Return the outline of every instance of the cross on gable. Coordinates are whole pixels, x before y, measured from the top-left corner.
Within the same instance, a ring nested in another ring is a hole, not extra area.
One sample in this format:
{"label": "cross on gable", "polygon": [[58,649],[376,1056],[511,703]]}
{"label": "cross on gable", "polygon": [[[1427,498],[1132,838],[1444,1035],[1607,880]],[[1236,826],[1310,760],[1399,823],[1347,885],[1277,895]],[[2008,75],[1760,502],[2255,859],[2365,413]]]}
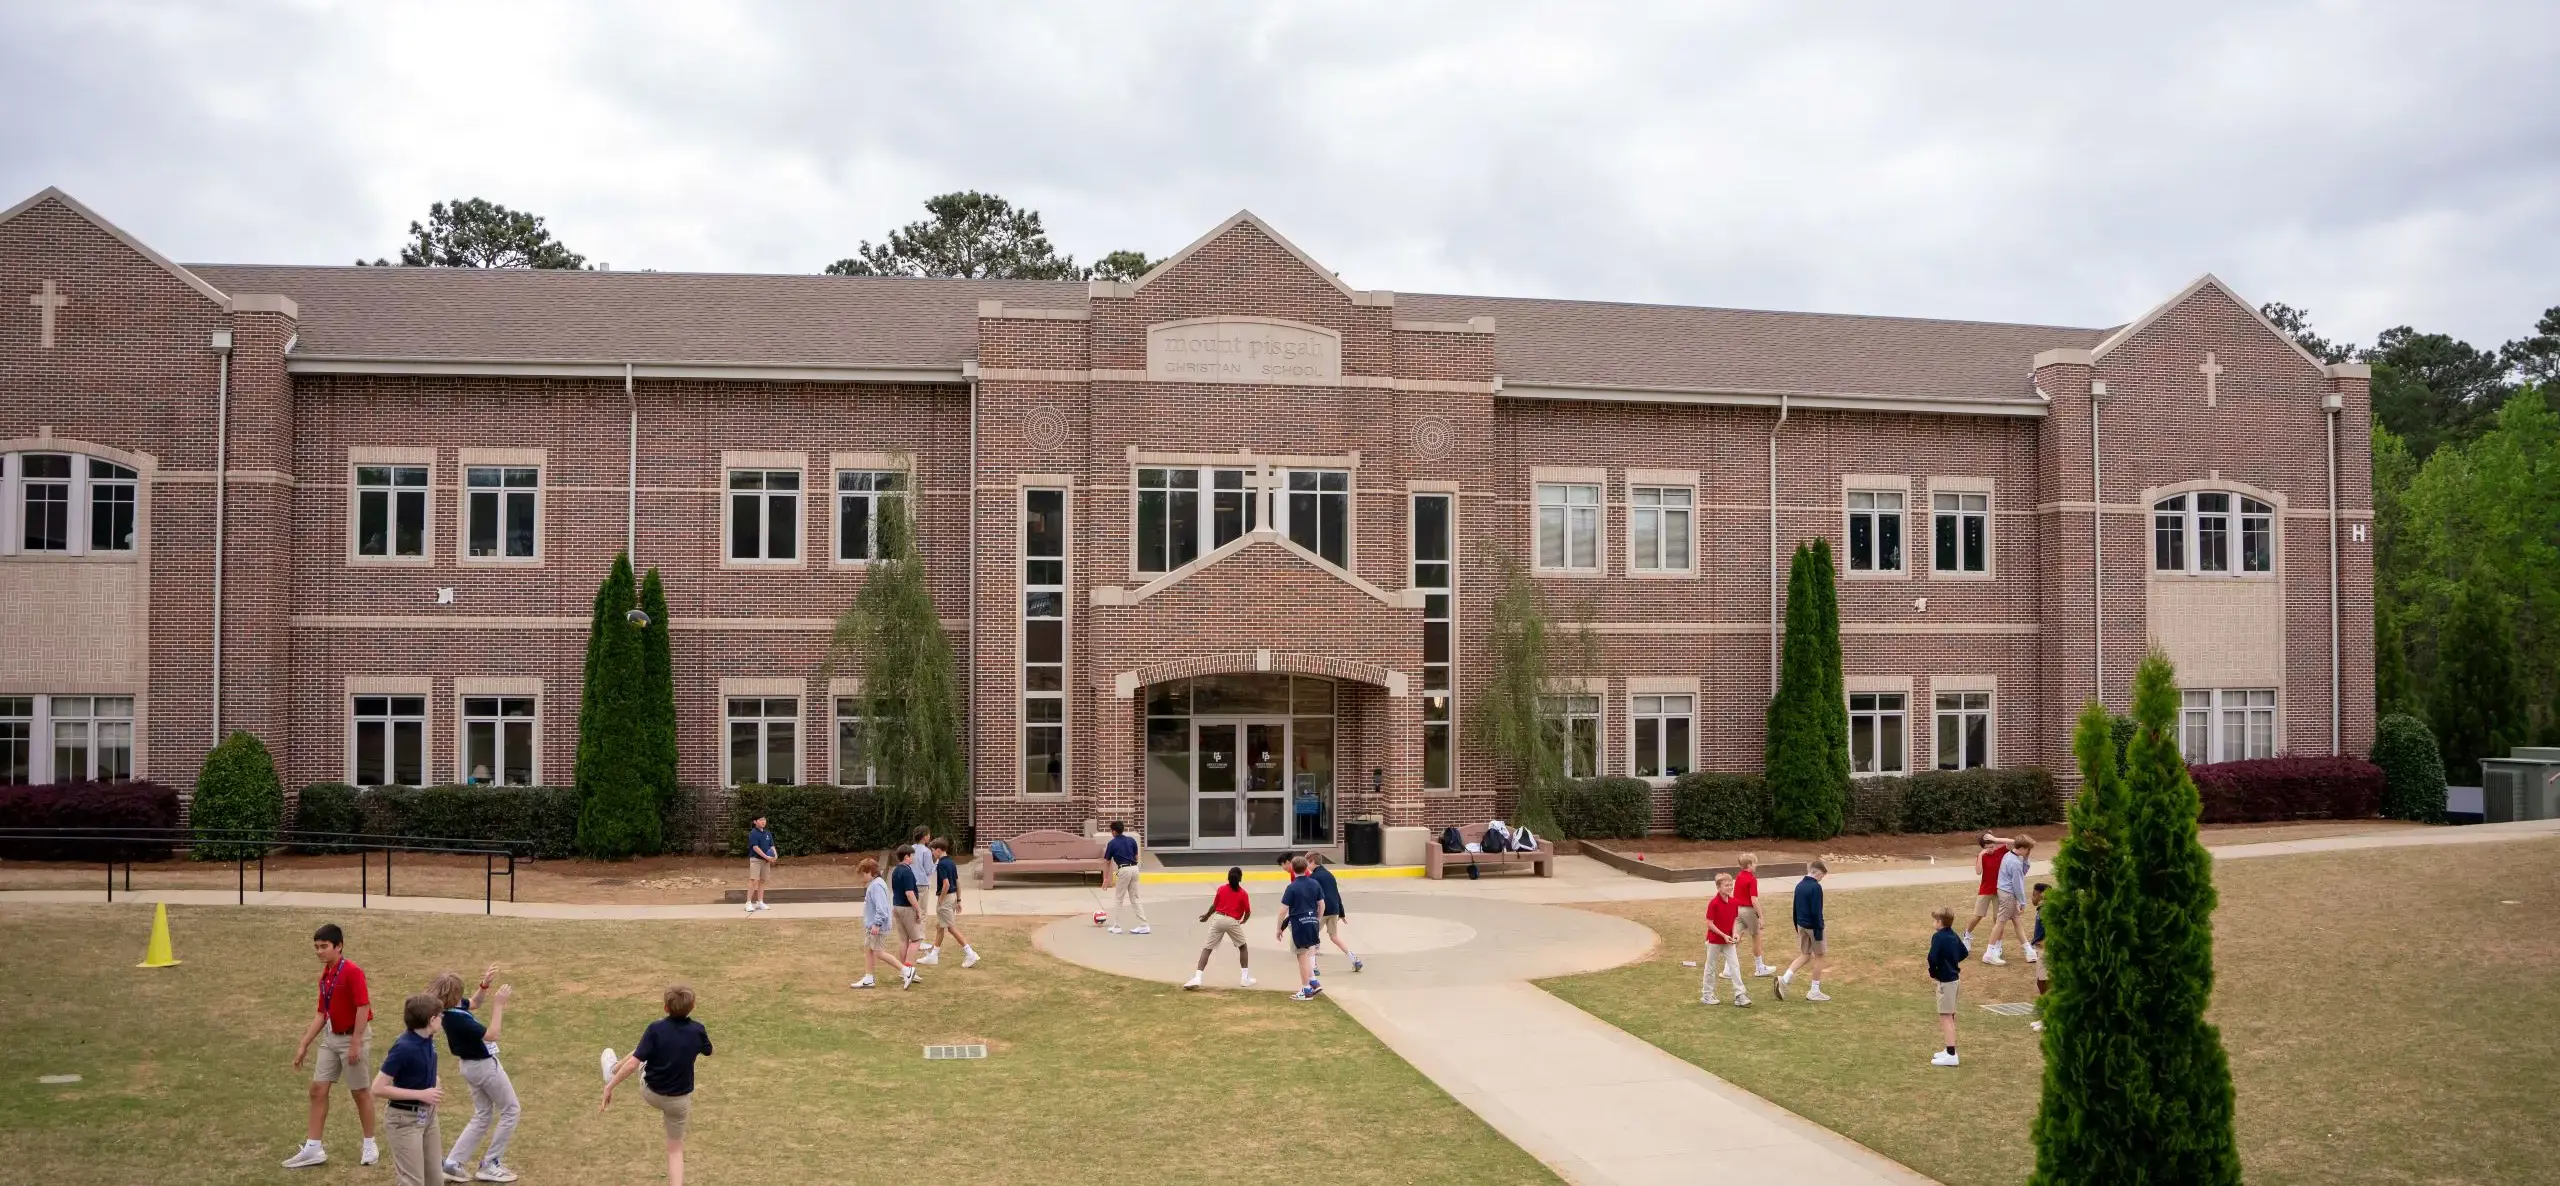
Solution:
{"label": "cross on gable", "polygon": [[56,310],[69,305],[69,297],[57,291],[55,280],[48,279],[42,282],[42,292],[29,296],[28,303],[40,309],[40,349],[52,349],[55,345]]}
{"label": "cross on gable", "polygon": [[2196,369],[2205,377],[2206,401],[2208,407],[2216,407],[2218,402],[2217,378],[2226,369],[2217,363],[2215,352],[2208,351],[2203,362]]}

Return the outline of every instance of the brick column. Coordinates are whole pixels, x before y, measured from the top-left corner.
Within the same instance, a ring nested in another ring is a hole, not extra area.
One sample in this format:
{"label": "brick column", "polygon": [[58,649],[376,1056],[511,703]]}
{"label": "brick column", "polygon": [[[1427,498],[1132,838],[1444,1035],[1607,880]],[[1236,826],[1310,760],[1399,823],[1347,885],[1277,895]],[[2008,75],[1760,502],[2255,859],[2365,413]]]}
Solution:
{"label": "brick column", "polygon": [[1116,695],[1110,686],[1097,689],[1091,743],[1091,756],[1083,769],[1084,795],[1092,804],[1097,818],[1105,823],[1114,819],[1125,820],[1132,832],[1143,835],[1143,793],[1138,781],[1138,763],[1135,749],[1136,699]]}

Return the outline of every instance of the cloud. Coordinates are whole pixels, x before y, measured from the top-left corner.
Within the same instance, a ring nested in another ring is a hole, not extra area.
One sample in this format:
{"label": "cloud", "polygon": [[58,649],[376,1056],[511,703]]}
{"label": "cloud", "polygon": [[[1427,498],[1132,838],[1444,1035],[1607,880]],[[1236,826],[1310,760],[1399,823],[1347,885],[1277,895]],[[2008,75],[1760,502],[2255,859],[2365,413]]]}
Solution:
{"label": "cloud", "polygon": [[130,3],[19,5],[0,13],[0,200],[58,183],[179,259],[329,263],[388,254],[429,201],[472,194],[540,212],[575,249],[623,268],[811,271],[918,215],[922,197],[953,188],[989,189],[1041,210],[1060,244],[1085,259],[1126,246],[1161,255],[1248,206],[1359,286],[2096,324],[2123,322],[2206,269],[2253,297],[2308,306],[2329,335],[2361,339],[2404,321],[2494,345],[2560,297],[2560,82],[2539,55],[2560,40],[2560,7],[2545,3],[2036,5],[1197,5],[562,5],[506,4],[202,6]]}

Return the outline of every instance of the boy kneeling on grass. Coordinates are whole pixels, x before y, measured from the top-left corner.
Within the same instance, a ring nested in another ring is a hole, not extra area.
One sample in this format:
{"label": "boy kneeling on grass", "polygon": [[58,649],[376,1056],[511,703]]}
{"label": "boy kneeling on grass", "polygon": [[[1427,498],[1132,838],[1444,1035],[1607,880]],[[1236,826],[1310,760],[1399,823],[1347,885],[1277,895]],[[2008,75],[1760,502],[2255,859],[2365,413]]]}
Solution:
{"label": "boy kneeling on grass", "polygon": [[1928,972],[1935,986],[1939,1026],[1944,1048],[1932,1056],[1931,1065],[1952,1067],[1959,1065],[1956,1041],[1956,1018],[1959,990],[1959,965],[1966,954],[1965,942],[1953,929],[1953,911],[1942,907],[1931,913],[1937,925],[1931,939],[1927,960]]}
{"label": "boy kneeling on grass", "polygon": [[443,1186],[443,1158],[437,1112],[442,1093],[437,1085],[438,1059],[433,1039],[441,1027],[442,1002],[431,993],[408,996],[403,1007],[404,1034],[393,1042],[370,1086],[371,1094],[387,1101],[383,1138],[390,1148],[397,1186]]}
{"label": "boy kneeling on grass", "polygon": [[599,1114],[611,1104],[615,1087],[644,1066],[642,1099],[662,1115],[670,1186],[684,1186],[684,1142],[694,1095],[694,1065],[696,1058],[714,1054],[705,1026],[689,1017],[696,1003],[695,991],[682,984],[667,987],[662,1000],[666,1016],[650,1024],[631,1054],[616,1063],[611,1047],[604,1050],[605,1082]]}

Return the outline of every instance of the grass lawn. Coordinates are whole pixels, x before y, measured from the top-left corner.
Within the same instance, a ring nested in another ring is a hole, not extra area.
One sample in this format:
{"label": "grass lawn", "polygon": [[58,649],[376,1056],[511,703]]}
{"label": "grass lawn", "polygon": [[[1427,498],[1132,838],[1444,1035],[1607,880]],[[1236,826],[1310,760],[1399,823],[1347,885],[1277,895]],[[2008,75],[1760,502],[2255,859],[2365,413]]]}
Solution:
{"label": "grass lawn", "polygon": [[[180,968],[137,970],[149,908],[101,905],[0,908],[0,1165],[44,1183],[274,1182],[302,1135],[306,1073],[286,1066],[314,1003],[309,931],[324,920],[348,926],[350,954],[373,978],[375,1059],[398,1030],[398,1000],[446,967],[470,973],[496,958],[516,990],[501,1041],[526,1112],[509,1159],[529,1182],[627,1185],[664,1179],[659,1121],[630,1083],[599,1118],[598,1048],[630,1049],[670,981],[692,983],[718,1055],[703,1062],[688,1151],[689,1177],[711,1183],[881,1180],[921,1173],[948,1183],[1233,1181],[1317,1174],[1337,1182],[1553,1182],[1553,1177],[1326,1003],[1300,1004],[1268,992],[1187,994],[1066,965],[1030,948],[1031,919],[981,919],[969,928],[988,961],[964,973],[949,961],[912,992],[845,989],[859,969],[859,932],[847,922],[556,922],[406,914],[179,907],[170,912]],[[358,1170],[355,1122],[343,1093],[332,1103],[328,1166],[291,1175],[295,1182],[388,1181],[388,1166]],[[452,1057],[444,1054],[445,1139],[458,1135],[469,1110]],[[988,1061],[924,1063],[924,1043],[986,1041]],[[39,1086],[38,1075],[81,1074],[75,1086]]]}
{"label": "grass lawn", "polygon": [[[2251,1183],[2546,1183],[2560,1158],[2560,1127],[2549,1122],[2560,1093],[2560,932],[2560,841],[2522,841],[2450,849],[2414,848],[2251,859],[2218,865],[2216,1020],[2231,1057],[2238,1093],[2238,1136]],[[1924,959],[1931,907],[1944,904],[1970,917],[1969,885],[1829,894],[1830,1003],[1778,1002],[1755,980],[1751,1010],[1697,1005],[1698,971],[1679,962],[1701,957],[1699,907],[1691,902],[1599,906],[1646,923],[1665,936],[1665,946],[1643,964],[1544,983],[1555,994],[1689,1061],[1950,1184],[2020,1182],[2033,1166],[2029,1133],[2041,1091],[2041,1050],[2027,1020],[1983,1012],[1980,1003],[2032,1000],[2033,983],[2018,951],[2002,969],[1965,964],[1959,1069],[1928,1066],[1937,1035]],[[1784,899],[1763,899],[1772,909],[1771,952],[1787,948]]]}

